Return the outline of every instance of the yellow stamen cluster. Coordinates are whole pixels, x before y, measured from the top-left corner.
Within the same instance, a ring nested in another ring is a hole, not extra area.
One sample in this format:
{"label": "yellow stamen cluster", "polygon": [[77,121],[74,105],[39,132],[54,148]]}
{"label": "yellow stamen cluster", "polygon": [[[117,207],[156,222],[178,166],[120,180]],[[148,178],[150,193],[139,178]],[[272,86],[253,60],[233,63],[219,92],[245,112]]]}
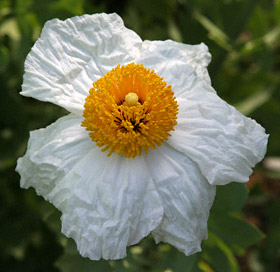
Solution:
{"label": "yellow stamen cluster", "polygon": [[163,141],[168,139],[170,132],[176,124],[176,120],[178,111],[178,105],[175,99],[171,86],[167,86],[163,79],[156,74],[153,70],[147,69],[142,65],[138,65],[133,62],[125,66],[118,65],[109,72],[103,77],[93,83],[93,87],[90,91],[85,103],[83,115],[85,119],[81,124],[90,132],[89,134],[92,139],[98,146],[103,147],[102,151],[109,150],[108,156],[113,152],[122,153],[127,157],[134,157],[141,154],[142,148],[147,154],[149,150],[161,145]]}

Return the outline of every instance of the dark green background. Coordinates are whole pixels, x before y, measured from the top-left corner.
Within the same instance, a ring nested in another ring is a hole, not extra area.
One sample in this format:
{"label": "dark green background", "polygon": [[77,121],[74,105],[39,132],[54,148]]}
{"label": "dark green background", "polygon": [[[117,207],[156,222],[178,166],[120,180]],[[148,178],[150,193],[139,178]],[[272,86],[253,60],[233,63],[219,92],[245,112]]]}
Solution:
{"label": "dark green background", "polygon": [[[203,243],[203,252],[186,257],[168,244],[155,245],[151,237],[145,239],[137,246],[129,248],[127,258],[117,262],[110,261],[92,262],[79,256],[72,241],[66,239],[60,232],[59,214],[52,206],[36,195],[34,189],[22,190],[19,186],[19,176],[14,170],[17,158],[24,154],[30,130],[47,126],[67,112],[56,106],[20,96],[24,60],[39,35],[44,23],[48,20],[56,17],[62,19],[86,13],[115,12],[122,16],[126,25],[138,33],[142,39],[157,40],[171,39],[190,44],[206,43],[212,55],[212,61],[209,70],[213,85],[221,97],[247,115],[257,120],[270,134],[267,157],[280,155],[280,0],[218,0],[214,1],[198,0],[131,0],[123,1],[51,0],[47,1],[31,0],[0,0],[0,7],[0,149],[0,271],[171,271],[230,271],[275,272],[280,271],[280,222],[279,217],[280,175],[279,171],[271,171],[259,164],[250,180],[248,199],[248,190],[244,185],[232,184],[218,188],[217,197],[209,221],[209,239]],[[260,228],[265,237],[254,227],[248,221]]]}

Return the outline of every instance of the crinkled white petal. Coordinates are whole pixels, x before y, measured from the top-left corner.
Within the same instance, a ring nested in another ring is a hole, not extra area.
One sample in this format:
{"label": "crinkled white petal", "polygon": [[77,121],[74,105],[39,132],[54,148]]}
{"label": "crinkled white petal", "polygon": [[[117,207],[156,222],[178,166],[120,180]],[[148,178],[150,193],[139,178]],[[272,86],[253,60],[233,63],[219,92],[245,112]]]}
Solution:
{"label": "crinkled white petal", "polygon": [[46,128],[31,132],[27,151],[23,158],[19,158],[16,170],[21,175],[21,187],[25,188],[34,187],[37,193],[52,203],[62,211],[62,231],[66,236],[71,237],[76,241],[81,255],[93,259],[116,259],[123,258],[126,254],[126,246],[137,243],[159,225],[162,219],[163,211],[162,205],[151,177],[148,173],[144,158],[128,159],[116,154],[108,157],[91,140],[86,131],[81,125],[81,118],[72,114],[59,119],[54,123]]}
{"label": "crinkled white petal", "polygon": [[25,62],[25,71],[21,95],[28,96],[44,101],[48,101],[63,107],[69,111],[77,114],[82,115],[84,101],[94,81],[95,81],[118,64],[126,64],[132,61],[139,56],[139,51],[142,41],[136,33],[124,27],[122,19],[116,14],[96,14],[70,18],[64,21],[56,19],[51,20],[46,23],[43,29],[40,37],[34,45]]}
{"label": "crinkled white petal", "polygon": [[94,149],[81,160],[55,188],[50,196],[50,201],[62,211],[62,231],[66,236],[71,237],[76,241],[80,254],[85,257],[95,260],[102,258],[107,259],[118,259],[126,256],[126,246],[138,243],[143,237],[147,235],[160,224],[163,214],[162,204],[151,177],[148,171],[143,157],[138,157],[134,159],[129,159],[117,154],[113,154],[109,157],[98,149]]}
{"label": "crinkled white petal", "polygon": [[265,133],[265,129],[251,119],[246,117],[240,113],[234,108],[218,97],[215,93],[209,92],[200,86],[186,93],[185,99],[177,99],[179,106],[178,123],[168,142],[172,146],[183,153],[197,163],[202,173],[211,184],[222,185],[233,181],[242,182],[247,182],[252,171],[252,169],[265,155],[268,137]]}
{"label": "crinkled white petal", "polygon": [[198,167],[196,163],[191,160],[182,153],[177,151],[167,144],[163,144],[161,147],[154,150],[146,156],[147,165],[155,183],[159,195],[163,204],[164,214],[162,222],[152,233],[157,243],[161,241],[170,243],[171,244],[187,255],[189,255],[201,250],[200,244],[203,239],[207,239],[208,234],[207,227],[207,222],[209,214],[215,195],[215,186],[210,185],[204,177]]}
{"label": "crinkled white petal", "polygon": [[[151,68],[166,81],[168,85],[171,85],[176,97],[184,97],[185,92],[192,89],[197,80],[206,81],[210,86],[210,78],[207,70],[207,66],[211,60],[211,56],[206,45],[202,43],[198,45],[188,45],[169,40],[165,41],[144,41],[142,47],[140,59],[137,59],[137,63],[142,64],[147,68]],[[215,92],[213,88],[208,88],[209,91]]]}
{"label": "crinkled white petal", "polygon": [[48,200],[50,193],[53,189],[75,165],[76,163],[88,153],[91,148],[95,147],[88,135],[88,133],[81,125],[82,118],[70,114],[68,115],[57,120],[57,121],[46,128],[37,130],[31,132],[26,153],[23,157],[18,159],[16,170],[21,175],[20,185],[24,188],[34,187],[37,193]]}

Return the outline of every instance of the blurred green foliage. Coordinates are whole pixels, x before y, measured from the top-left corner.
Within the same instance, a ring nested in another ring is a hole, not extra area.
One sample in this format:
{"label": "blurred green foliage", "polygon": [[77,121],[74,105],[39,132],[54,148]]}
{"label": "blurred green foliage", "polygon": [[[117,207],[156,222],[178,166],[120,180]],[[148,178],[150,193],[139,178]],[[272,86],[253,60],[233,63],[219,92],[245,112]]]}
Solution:
{"label": "blurred green foliage", "polygon": [[[280,222],[279,218],[280,174],[259,166],[249,183],[250,193],[247,200],[248,190],[244,185],[234,183],[217,189],[217,195],[209,220],[209,239],[203,243],[203,252],[187,257],[168,244],[155,245],[151,237],[147,237],[138,245],[128,248],[128,257],[120,261],[106,261],[94,262],[79,256],[74,243],[71,239],[66,239],[60,232],[60,214],[49,204],[35,194],[34,189],[22,190],[19,186],[19,177],[14,171],[17,158],[25,153],[29,131],[46,126],[65,114],[64,110],[53,105],[22,97],[18,94],[21,88],[25,57],[38,37],[45,22],[56,17],[62,19],[86,13],[109,12],[116,12],[123,17],[126,26],[134,30],[144,39],[171,39],[190,44],[207,43],[212,55],[212,61],[209,70],[213,85],[221,97],[247,115],[255,119],[265,127],[270,136],[267,156],[280,156],[280,91],[280,0],[221,0],[215,1],[193,0],[128,0],[119,2],[112,0],[51,0],[47,1],[33,0],[0,0],[0,80],[1,84],[0,101],[0,145],[1,149],[0,166],[0,253],[0,271],[172,271],[229,271],[276,272],[280,270]],[[266,237],[253,225],[244,221],[245,217],[260,228]]]}

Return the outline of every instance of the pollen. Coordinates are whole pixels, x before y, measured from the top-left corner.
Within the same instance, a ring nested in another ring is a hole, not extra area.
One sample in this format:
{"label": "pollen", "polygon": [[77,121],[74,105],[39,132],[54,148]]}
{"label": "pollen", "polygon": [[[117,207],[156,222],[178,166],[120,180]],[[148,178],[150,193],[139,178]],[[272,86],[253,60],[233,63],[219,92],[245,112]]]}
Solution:
{"label": "pollen", "polygon": [[108,151],[108,156],[115,152],[129,158],[133,158],[141,154],[162,145],[163,141],[167,140],[170,134],[177,122],[178,105],[173,92],[171,86],[167,86],[166,82],[152,70],[146,68],[141,64],[131,63],[125,66],[118,65],[95,82],[90,90],[85,102],[83,114],[84,118],[82,125],[89,131],[89,135],[94,142],[100,147],[102,151]]}

